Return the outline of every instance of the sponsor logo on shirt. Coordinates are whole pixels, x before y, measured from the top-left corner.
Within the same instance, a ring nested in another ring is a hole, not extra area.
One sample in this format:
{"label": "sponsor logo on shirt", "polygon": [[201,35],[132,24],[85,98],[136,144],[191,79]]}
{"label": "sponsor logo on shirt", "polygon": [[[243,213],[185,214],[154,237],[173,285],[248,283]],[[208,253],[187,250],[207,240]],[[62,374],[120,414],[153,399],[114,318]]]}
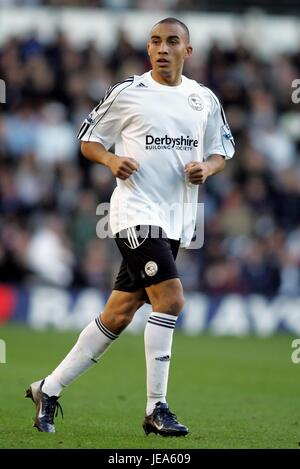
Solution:
{"label": "sponsor logo on shirt", "polygon": [[145,146],[146,150],[167,150],[174,149],[184,151],[190,151],[194,148],[198,147],[199,142],[197,139],[193,139],[188,136],[170,137],[167,134],[163,137],[154,137],[153,135],[147,134],[145,138]]}

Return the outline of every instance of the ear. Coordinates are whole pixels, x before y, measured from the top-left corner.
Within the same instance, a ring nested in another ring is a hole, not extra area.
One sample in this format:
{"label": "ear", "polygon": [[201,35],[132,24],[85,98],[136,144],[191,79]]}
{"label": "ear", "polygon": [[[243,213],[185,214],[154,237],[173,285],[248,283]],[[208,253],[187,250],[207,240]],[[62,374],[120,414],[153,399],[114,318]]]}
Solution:
{"label": "ear", "polygon": [[151,42],[148,42],[147,45],[147,51],[149,57],[150,55],[149,51],[150,43]]}
{"label": "ear", "polygon": [[187,58],[191,56],[193,51],[193,47],[189,44],[186,48],[186,58]]}

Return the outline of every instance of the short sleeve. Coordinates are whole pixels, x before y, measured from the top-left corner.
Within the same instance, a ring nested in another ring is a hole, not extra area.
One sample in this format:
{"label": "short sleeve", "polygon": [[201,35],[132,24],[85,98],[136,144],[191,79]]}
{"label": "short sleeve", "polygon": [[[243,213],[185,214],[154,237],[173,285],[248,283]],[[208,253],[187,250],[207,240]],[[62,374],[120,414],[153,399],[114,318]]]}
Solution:
{"label": "short sleeve", "polygon": [[223,155],[227,159],[232,158],[235,151],[235,146],[234,139],[226,119],[224,111],[217,97],[211,92],[209,92],[212,105],[210,115],[209,113],[207,124],[204,136],[204,157],[205,161],[210,155],[216,154]]}
{"label": "short sleeve", "polygon": [[84,121],[81,126],[77,135],[77,138],[82,141],[89,142],[96,142],[100,143],[108,150],[115,142],[119,134],[122,127],[122,119],[120,109],[120,102],[122,95],[125,91],[133,82],[133,76],[123,82],[114,85],[108,89],[105,95],[100,102],[91,112]]}

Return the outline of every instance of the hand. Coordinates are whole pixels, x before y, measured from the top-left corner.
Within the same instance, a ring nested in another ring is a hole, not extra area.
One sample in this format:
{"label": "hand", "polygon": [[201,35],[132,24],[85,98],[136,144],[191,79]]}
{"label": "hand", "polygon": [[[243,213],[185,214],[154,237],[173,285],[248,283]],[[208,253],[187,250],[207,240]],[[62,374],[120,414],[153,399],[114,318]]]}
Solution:
{"label": "hand", "polygon": [[137,161],[133,158],[127,157],[123,157],[115,156],[110,162],[109,167],[115,177],[125,180],[132,175],[134,171],[138,171],[139,167],[139,165]]}
{"label": "hand", "polygon": [[197,163],[199,162],[191,162],[185,165],[185,169],[184,171],[187,175],[188,182],[189,182],[196,185],[201,184],[203,184],[207,178],[211,174],[209,165],[205,162]]}

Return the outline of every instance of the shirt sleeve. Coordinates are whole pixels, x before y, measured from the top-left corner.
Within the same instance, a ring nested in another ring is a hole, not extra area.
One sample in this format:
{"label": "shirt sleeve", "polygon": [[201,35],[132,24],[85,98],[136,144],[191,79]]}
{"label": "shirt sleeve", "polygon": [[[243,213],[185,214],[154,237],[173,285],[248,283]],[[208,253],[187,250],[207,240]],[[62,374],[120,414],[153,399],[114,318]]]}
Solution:
{"label": "shirt sleeve", "polygon": [[122,115],[120,105],[122,94],[133,82],[133,77],[114,85],[108,89],[105,95],[100,102],[87,117],[82,124],[77,135],[77,138],[82,141],[89,142],[96,142],[100,143],[108,150],[115,142],[122,128]]}
{"label": "shirt sleeve", "polygon": [[233,137],[226,119],[224,111],[217,97],[211,92],[209,92],[212,104],[211,112],[209,114],[206,128],[204,136],[204,161],[211,155],[214,154],[224,155],[225,159],[229,159],[233,157],[235,150],[235,145]]}

